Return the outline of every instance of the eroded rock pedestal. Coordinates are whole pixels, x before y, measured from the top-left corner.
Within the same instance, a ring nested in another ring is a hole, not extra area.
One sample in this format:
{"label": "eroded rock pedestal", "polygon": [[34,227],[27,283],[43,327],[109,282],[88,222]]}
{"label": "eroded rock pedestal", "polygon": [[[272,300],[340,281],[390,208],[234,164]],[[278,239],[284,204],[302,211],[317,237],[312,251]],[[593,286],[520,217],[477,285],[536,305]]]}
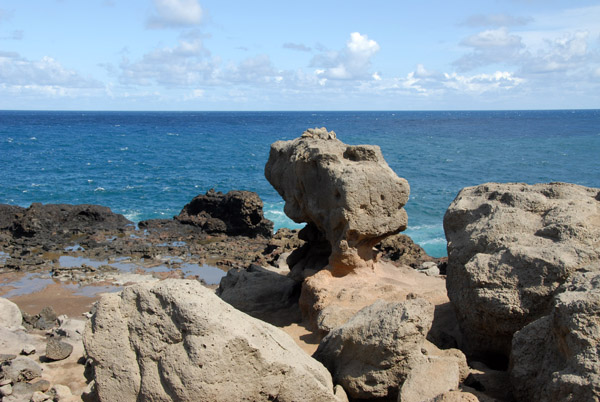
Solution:
{"label": "eroded rock pedestal", "polygon": [[285,200],[284,212],[297,223],[307,222],[309,226],[317,229],[330,246],[329,266],[335,275],[343,275],[353,270],[374,266],[373,246],[386,237],[405,229],[407,224],[407,215],[403,207],[408,200],[409,188],[407,181],[397,176],[386,163],[378,146],[368,145],[347,145],[337,139],[334,132],[323,128],[306,130],[301,137],[291,141],[278,141],[272,145],[265,171],[266,178]]}

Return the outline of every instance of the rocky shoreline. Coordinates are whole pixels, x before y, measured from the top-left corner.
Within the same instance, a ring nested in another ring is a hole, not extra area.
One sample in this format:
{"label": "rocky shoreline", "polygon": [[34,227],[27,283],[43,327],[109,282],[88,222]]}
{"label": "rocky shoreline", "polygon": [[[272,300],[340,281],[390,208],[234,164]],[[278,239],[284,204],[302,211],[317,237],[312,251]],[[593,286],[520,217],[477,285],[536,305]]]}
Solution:
{"label": "rocky shoreline", "polygon": [[194,198],[171,220],[148,220],[136,224],[100,205],[32,205],[28,208],[0,204],[0,393],[2,401],[127,400],[248,400],[497,401],[596,400],[600,399],[599,334],[600,190],[562,183],[535,185],[490,183],[461,191],[443,218],[450,257],[435,260],[399,231],[405,230],[409,185],[388,168],[377,146],[347,146],[325,129],[309,129],[297,140],[274,143],[264,174],[286,202],[285,211],[295,221],[308,223],[302,231],[282,229],[273,235],[273,225],[262,215],[262,202],[256,194],[242,190],[221,194],[211,190]]}

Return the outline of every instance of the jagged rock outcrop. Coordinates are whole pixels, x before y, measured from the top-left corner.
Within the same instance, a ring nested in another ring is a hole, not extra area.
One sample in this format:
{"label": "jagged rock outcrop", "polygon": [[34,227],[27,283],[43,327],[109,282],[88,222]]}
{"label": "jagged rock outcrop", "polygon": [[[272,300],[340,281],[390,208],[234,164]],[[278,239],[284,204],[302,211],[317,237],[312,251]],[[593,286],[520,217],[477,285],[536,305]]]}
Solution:
{"label": "jagged rock outcrop", "polygon": [[519,400],[556,402],[561,401],[600,401],[600,273],[596,264],[596,272],[578,273],[561,288],[561,292],[554,299],[551,313],[527,325],[513,336],[510,373],[515,394]]}
{"label": "jagged rock outcrop", "polygon": [[97,391],[100,401],[130,400],[229,401],[271,400],[286,401],[311,400],[336,401],[331,376],[323,366],[300,349],[287,334],[272,326],[248,316],[230,306],[196,281],[182,280],[166,280],[155,284],[126,287],[121,294],[107,294],[98,302],[97,310],[87,327],[83,339],[87,354],[92,359]]}
{"label": "jagged rock outcrop", "polygon": [[84,204],[77,205],[63,204],[46,204],[34,203],[28,208],[24,208],[7,205],[0,205],[0,230],[8,232],[15,238],[40,238],[41,243],[53,237],[68,237],[74,234],[89,234],[100,231],[123,231],[129,225],[134,224],[123,216],[112,212],[108,207]]}
{"label": "jagged rock outcrop", "polygon": [[186,204],[180,213],[175,219],[182,223],[198,226],[208,233],[222,233],[232,236],[244,236],[251,237],[262,236],[267,238],[272,237],[273,223],[263,216],[263,202],[255,192],[234,190],[224,194],[211,189],[204,195],[199,195]]}
{"label": "jagged rock outcrop", "polygon": [[[329,369],[335,382],[343,386],[349,397],[359,399],[371,399],[396,400],[400,388],[413,369],[429,362],[422,350],[427,332],[431,326],[434,309],[432,304],[423,299],[415,299],[390,303],[380,300],[361,310],[343,325],[330,332],[321,342],[314,356]],[[455,388],[458,384],[459,368],[455,362],[456,380]],[[441,389],[440,393],[451,389]]]}
{"label": "jagged rock outcrop", "polygon": [[409,187],[407,181],[399,177],[388,167],[378,146],[364,145],[347,145],[338,140],[334,132],[323,128],[306,130],[300,137],[292,141],[279,141],[271,145],[271,150],[265,169],[266,178],[285,200],[284,212],[297,223],[306,222],[315,226],[331,246],[329,265],[336,274],[343,275],[357,268],[372,267],[374,257],[373,246],[386,237],[405,229],[407,224],[407,216],[403,206],[408,201]]}
{"label": "jagged rock outcrop", "polygon": [[444,218],[444,227],[448,244],[447,288],[449,297],[454,305],[471,353],[509,355],[513,334],[529,323],[549,313],[552,307],[552,300],[561,285],[577,272],[600,261],[600,189],[562,183],[528,185],[515,183],[503,184],[489,183],[463,189],[450,206]]}

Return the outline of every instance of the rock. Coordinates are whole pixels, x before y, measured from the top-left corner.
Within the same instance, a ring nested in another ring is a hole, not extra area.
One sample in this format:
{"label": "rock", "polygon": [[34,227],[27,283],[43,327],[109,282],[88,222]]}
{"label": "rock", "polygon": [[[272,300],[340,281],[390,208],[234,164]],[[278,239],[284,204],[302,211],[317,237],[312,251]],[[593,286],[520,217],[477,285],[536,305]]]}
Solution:
{"label": "rock", "polygon": [[52,398],[44,393],[39,391],[35,391],[32,395],[30,401],[33,402],[39,402],[50,401],[53,399]]}
{"label": "rock", "polygon": [[33,315],[23,313],[23,321],[26,327],[30,329],[33,328],[43,330],[47,330],[52,328],[57,325],[57,315],[52,306],[46,306],[41,310],[39,314]]}
{"label": "rock", "polygon": [[63,360],[69,357],[73,350],[73,346],[72,345],[57,338],[49,338],[47,342],[46,348],[46,352],[45,357],[48,359],[57,361],[58,360]]}
{"label": "rock", "polygon": [[374,247],[381,252],[381,258],[387,260],[391,261],[396,264],[408,265],[414,268],[418,267],[423,263],[429,261],[433,261],[434,259],[426,253],[424,249],[417,244],[408,236],[404,234],[397,234],[385,238]]}
{"label": "rock", "polygon": [[343,386],[350,398],[364,399],[377,398],[395,399],[401,386],[413,368],[427,361],[421,350],[433,318],[433,305],[422,298],[402,302],[388,303],[380,300],[361,310],[346,323],[330,332],[321,342],[314,356],[326,366],[333,375],[333,381]]}
{"label": "rock", "polygon": [[263,202],[256,193],[247,191],[231,191],[226,194],[210,190],[204,195],[199,195],[186,205],[175,219],[183,223],[198,226],[208,233],[222,233],[232,236],[243,236],[252,237],[261,236],[267,238],[272,237],[273,223],[265,218],[263,214]]}
{"label": "rock", "polygon": [[405,402],[418,402],[425,401],[447,392],[458,389],[460,374],[458,364],[452,358],[438,357],[430,357],[428,356],[426,360],[412,367],[405,380],[401,386],[398,401]]}
{"label": "rock", "polygon": [[20,310],[18,306],[14,303],[7,299],[0,297],[0,326],[11,330],[20,328],[22,323],[22,315]]}
{"label": "rock", "polygon": [[13,391],[12,390],[12,384],[8,384],[0,386],[0,396],[4,397],[5,396],[11,395]]}
{"label": "rock", "polygon": [[400,178],[388,167],[378,146],[360,145],[347,145],[336,139],[335,133],[322,129],[309,129],[294,141],[279,141],[271,145],[271,150],[265,169],[265,176],[285,201],[284,212],[297,223],[305,222],[314,224],[331,246],[329,265],[340,276],[358,268],[371,268],[375,257],[372,247],[386,237],[404,230],[407,224],[407,216],[403,206],[408,201],[409,186],[406,180]]}
{"label": "rock", "polygon": [[600,260],[600,248],[597,243],[600,233],[600,190],[571,184],[559,183],[529,185],[512,183],[508,184],[490,183],[463,189],[449,207],[444,218],[444,227],[448,243],[447,289],[450,299],[454,305],[470,354],[509,356],[513,333],[550,312],[553,297],[560,285],[576,272]]}
{"label": "rock", "polygon": [[70,388],[64,385],[59,384],[55,384],[47,393],[53,400],[58,402],[72,400],[74,397]]}
{"label": "rock", "polygon": [[[306,279],[303,283],[299,303],[302,314],[314,331],[315,329],[323,336],[343,324],[361,309],[372,304],[379,299],[391,302],[398,302],[405,301],[410,294],[427,299],[436,306],[448,303],[448,299],[446,294],[445,281],[439,277],[428,277],[406,266],[397,267],[387,263],[382,262],[377,264],[374,271],[366,272],[338,277],[328,270],[323,270]],[[444,323],[446,327],[450,327],[455,319],[453,311],[449,311],[452,316]]]}
{"label": "rock", "polygon": [[282,401],[303,400],[336,401],[330,374],[322,365],[305,354],[288,335],[278,329],[234,309],[196,281],[168,279],[155,284],[144,284],[127,287],[119,294],[105,294],[98,303],[97,310],[87,327],[83,338],[85,349],[92,363],[99,401],[130,400],[169,400],[192,401],[200,399],[215,401],[248,400],[277,400]]}
{"label": "rock", "polygon": [[527,325],[514,335],[512,346],[510,374],[515,394],[519,400],[538,401],[585,401],[600,400],[600,275],[596,268],[596,272],[578,273],[560,288],[564,290],[554,298],[551,313]]}
{"label": "rock", "polygon": [[5,378],[11,379],[13,383],[25,381],[30,381],[41,376],[42,372],[42,367],[33,360],[27,357],[20,356],[11,360],[3,362],[0,366],[0,373]]}
{"label": "rock", "polygon": [[36,348],[34,345],[28,344],[26,345],[24,345],[21,351],[21,354],[27,356],[34,354],[36,352]]}
{"label": "rock", "polygon": [[81,340],[84,329],[85,331],[86,320],[70,318],[66,316],[60,316],[58,320],[60,326],[53,331],[57,336],[69,338],[75,341]]}
{"label": "rock", "polygon": [[17,209],[8,207],[0,208],[0,214],[7,214],[13,219],[9,225],[5,224],[11,219],[6,217],[0,218],[0,223],[4,221],[4,226],[15,238],[28,237],[40,237],[49,238],[53,236],[65,236],[69,237],[73,234],[84,233],[91,233],[99,231],[114,231],[123,230],[133,223],[121,215],[113,213],[109,208],[97,205],[89,205],[47,204],[34,203],[27,209]]}
{"label": "rock", "polygon": [[[454,391],[450,391],[439,395],[427,401],[428,402],[486,402],[487,400],[483,400],[479,398],[473,394],[468,392]],[[498,400],[493,400],[495,402]],[[490,398],[490,402],[492,401]]]}
{"label": "rock", "polygon": [[219,297],[239,310],[258,318],[266,314],[286,308],[297,302],[300,292],[300,284],[290,278],[253,264],[247,270],[233,269],[228,271],[226,276],[222,278],[216,293]]}

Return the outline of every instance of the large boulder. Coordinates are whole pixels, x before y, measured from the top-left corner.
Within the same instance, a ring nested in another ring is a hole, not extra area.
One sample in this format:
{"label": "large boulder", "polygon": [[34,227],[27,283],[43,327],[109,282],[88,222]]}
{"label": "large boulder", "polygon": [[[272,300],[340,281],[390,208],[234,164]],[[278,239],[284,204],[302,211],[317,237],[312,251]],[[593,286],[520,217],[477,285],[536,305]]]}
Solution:
{"label": "large boulder", "polygon": [[432,323],[434,309],[432,304],[423,299],[415,299],[402,302],[394,302],[390,303],[380,300],[361,310],[343,325],[330,332],[321,342],[314,356],[328,368],[333,376],[333,380],[343,386],[349,397],[359,399],[383,398],[387,400],[395,400],[401,386],[409,374],[412,368],[425,362],[426,358],[422,351],[426,335]]}
{"label": "large boulder", "polygon": [[558,289],[568,278],[588,265],[600,261],[600,189],[562,183],[528,185],[515,183],[505,184],[489,183],[463,189],[452,203],[444,216],[444,227],[448,244],[447,288],[449,297],[455,307],[470,353],[506,358],[509,354],[513,334],[529,323],[549,313],[552,307],[552,300]]}
{"label": "large boulder", "polygon": [[0,297],[0,328],[5,328],[11,330],[17,329],[21,327],[23,318],[21,311],[17,305],[11,301],[7,299]]}
{"label": "large boulder", "polygon": [[515,395],[519,400],[536,401],[600,401],[600,272],[589,272],[575,275],[561,290],[566,290],[555,297],[550,314],[530,323],[514,335],[512,346],[510,373]]}
{"label": "large boulder", "polygon": [[405,229],[407,224],[407,215],[403,207],[408,200],[409,188],[407,181],[397,176],[386,163],[379,147],[368,145],[347,145],[337,139],[335,132],[322,129],[308,129],[301,137],[291,141],[279,141],[271,145],[271,150],[265,169],[266,178],[285,200],[284,212],[297,223],[306,222],[315,226],[330,245],[329,265],[336,274],[343,275],[357,268],[372,267],[374,260],[373,246],[386,237]]}
{"label": "large boulder", "polygon": [[83,338],[86,351],[92,363],[99,401],[132,400],[226,401],[241,400],[268,400],[289,401],[308,400],[331,401],[336,400],[331,376],[324,367],[301,350],[287,334],[272,326],[248,316],[230,306],[196,281],[184,280],[166,280],[155,284],[127,287],[119,294],[105,294],[97,305],[97,310],[87,327]]}
{"label": "large boulder", "polygon": [[190,201],[175,218],[179,222],[200,227],[207,233],[222,233],[232,236],[242,236],[251,237],[262,236],[267,238],[272,237],[273,223],[263,216],[263,202],[255,192],[234,190],[224,194],[211,189],[204,195],[199,195]]}

